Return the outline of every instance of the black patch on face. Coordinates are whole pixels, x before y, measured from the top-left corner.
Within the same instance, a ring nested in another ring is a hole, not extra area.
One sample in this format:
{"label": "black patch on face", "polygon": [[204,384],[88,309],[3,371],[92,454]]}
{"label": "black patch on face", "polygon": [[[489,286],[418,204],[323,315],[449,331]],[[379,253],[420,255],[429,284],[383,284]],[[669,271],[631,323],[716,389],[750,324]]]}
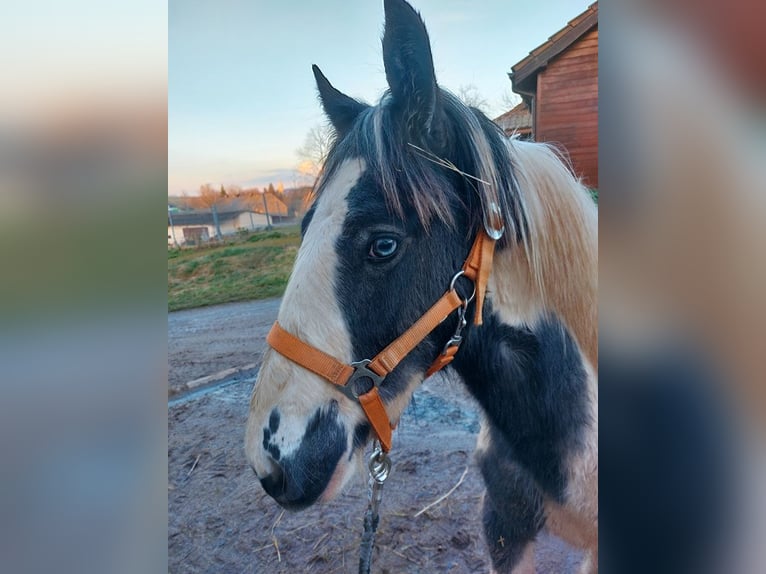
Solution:
{"label": "black patch on face", "polygon": [[[315,502],[326,488],[334,472],[339,461],[346,449],[347,440],[346,429],[339,419],[339,409],[337,401],[332,401],[328,409],[317,409],[309,421],[298,449],[288,456],[281,457],[275,471],[268,476],[261,478],[261,482],[266,492],[285,508],[298,510],[309,506]],[[270,429],[264,428],[264,441],[271,437]],[[273,455],[271,448],[277,445],[270,444],[266,449]]]}
{"label": "black patch on face", "polygon": [[277,432],[279,427],[280,419],[280,415],[277,409],[273,409],[270,415],[269,422],[269,429],[272,434]]}
{"label": "black patch on face", "polygon": [[584,428],[589,423],[587,409],[586,375],[578,348],[566,328],[552,316],[544,320],[532,330],[510,326],[500,321],[487,301],[485,309],[483,326],[471,329],[453,364],[486,412],[490,421],[508,445],[510,456],[524,467],[544,492],[561,503],[566,486],[565,461],[567,456],[581,447]]}
{"label": "black patch on face", "polygon": [[271,457],[275,462],[279,461],[281,454],[280,450],[276,443],[272,442],[273,432],[268,428],[263,428],[263,440],[262,445],[265,450],[270,453]]}
{"label": "black patch on face", "polygon": [[[446,224],[435,221],[427,234],[414,215],[403,222],[391,215],[381,195],[375,192],[375,179],[368,173],[364,173],[347,197],[348,213],[336,245],[339,267],[336,286],[336,295],[348,327],[355,360],[371,359],[405,331],[447,291],[452,277],[462,266],[473,238],[454,233]],[[410,354],[383,382],[381,392],[385,400],[395,396],[406,386],[407,373],[425,371],[456,326],[457,317],[447,320]],[[394,255],[381,261],[369,257],[371,241],[382,237],[395,238],[399,247]]]}
{"label": "black patch on face", "polygon": [[268,446],[268,451],[272,457],[275,461],[279,461],[279,460],[281,456],[281,452],[278,446],[277,445],[272,443]]}

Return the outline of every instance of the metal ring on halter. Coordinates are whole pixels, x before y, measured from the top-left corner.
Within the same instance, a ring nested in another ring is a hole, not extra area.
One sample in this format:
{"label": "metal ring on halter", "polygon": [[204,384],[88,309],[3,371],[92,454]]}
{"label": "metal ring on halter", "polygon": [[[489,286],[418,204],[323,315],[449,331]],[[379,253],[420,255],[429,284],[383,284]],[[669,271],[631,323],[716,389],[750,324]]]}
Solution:
{"label": "metal ring on halter", "polygon": [[[459,270],[453,277],[450,283],[450,288],[449,286],[450,291],[455,291],[455,287],[457,279],[465,275],[464,270]],[[463,300],[463,307],[466,308],[469,303],[475,298],[476,292],[476,285],[472,281],[473,287],[473,291],[469,298]]]}

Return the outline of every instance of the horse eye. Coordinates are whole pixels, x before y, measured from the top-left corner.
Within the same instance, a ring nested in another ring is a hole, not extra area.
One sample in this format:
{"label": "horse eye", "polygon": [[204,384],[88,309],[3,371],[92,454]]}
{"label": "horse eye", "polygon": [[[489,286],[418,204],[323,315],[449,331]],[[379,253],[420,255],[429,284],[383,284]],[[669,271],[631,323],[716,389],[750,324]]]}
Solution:
{"label": "horse eye", "polygon": [[378,259],[382,259],[390,257],[395,253],[398,247],[398,243],[396,239],[388,237],[383,237],[374,240],[370,245],[369,251],[368,253],[371,258]]}

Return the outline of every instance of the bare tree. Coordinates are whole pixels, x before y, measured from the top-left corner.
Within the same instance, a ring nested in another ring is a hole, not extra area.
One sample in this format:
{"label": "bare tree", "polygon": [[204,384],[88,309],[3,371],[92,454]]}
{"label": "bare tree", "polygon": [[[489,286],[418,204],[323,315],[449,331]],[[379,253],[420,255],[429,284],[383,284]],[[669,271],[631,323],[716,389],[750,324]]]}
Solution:
{"label": "bare tree", "polygon": [[214,205],[218,205],[223,199],[220,194],[209,182],[200,186],[199,194],[194,201],[195,207],[202,209],[211,209]]}
{"label": "bare tree", "polygon": [[459,87],[455,95],[467,106],[476,108],[485,113],[487,113],[489,106],[488,102],[480,93],[477,87],[473,84],[464,84]]}
{"label": "bare tree", "polygon": [[508,111],[518,105],[521,101],[521,97],[517,94],[513,92],[510,88],[506,88],[501,97],[501,105],[504,111]]}
{"label": "bare tree", "polygon": [[303,146],[295,150],[300,160],[298,171],[303,174],[316,178],[320,172],[331,148],[335,135],[333,129],[327,124],[318,124],[310,129],[306,136]]}
{"label": "bare tree", "polygon": [[243,191],[241,186],[234,184],[226,186],[226,192],[229,198],[238,198],[242,195]]}
{"label": "bare tree", "polygon": [[216,233],[218,239],[222,239],[222,235],[218,218],[218,205],[222,204],[226,199],[223,195],[222,197],[220,190],[215,190],[211,184],[207,183],[200,187],[200,193],[195,203],[200,207],[210,209],[213,216]]}

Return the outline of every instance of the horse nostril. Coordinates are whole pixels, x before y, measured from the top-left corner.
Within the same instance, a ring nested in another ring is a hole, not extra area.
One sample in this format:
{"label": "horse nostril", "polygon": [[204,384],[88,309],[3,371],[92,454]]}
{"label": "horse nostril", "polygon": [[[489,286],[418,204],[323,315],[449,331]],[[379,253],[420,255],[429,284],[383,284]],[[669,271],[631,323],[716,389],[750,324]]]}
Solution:
{"label": "horse nostril", "polygon": [[287,487],[284,472],[281,467],[274,465],[274,469],[271,474],[263,477],[259,477],[262,486],[267,494],[278,501],[283,498]]}

